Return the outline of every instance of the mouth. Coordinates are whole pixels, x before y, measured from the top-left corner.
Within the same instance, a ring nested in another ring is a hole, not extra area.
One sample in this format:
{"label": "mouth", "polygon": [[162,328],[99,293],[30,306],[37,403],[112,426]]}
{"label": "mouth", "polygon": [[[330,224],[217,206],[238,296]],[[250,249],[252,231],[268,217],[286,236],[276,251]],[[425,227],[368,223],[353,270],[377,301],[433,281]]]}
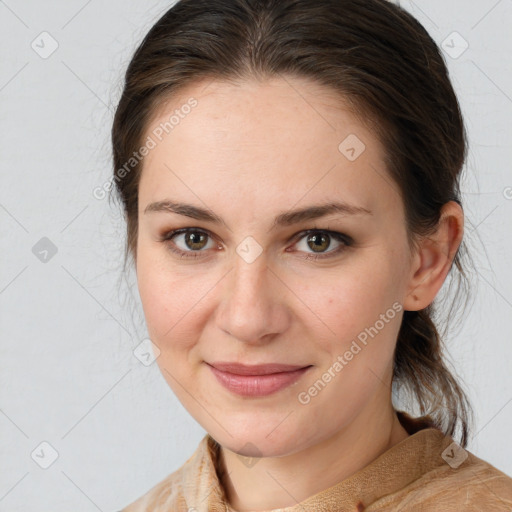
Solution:
{"label": "mouth", "polygon": [[305,374],[312,365],[295,365],[274,363],[254,365],[244,365],[239,363],[225,362],[206,363],[219,383],[233,393],[243,396],[266,396],[277,392],[289,386],[294,383]]}

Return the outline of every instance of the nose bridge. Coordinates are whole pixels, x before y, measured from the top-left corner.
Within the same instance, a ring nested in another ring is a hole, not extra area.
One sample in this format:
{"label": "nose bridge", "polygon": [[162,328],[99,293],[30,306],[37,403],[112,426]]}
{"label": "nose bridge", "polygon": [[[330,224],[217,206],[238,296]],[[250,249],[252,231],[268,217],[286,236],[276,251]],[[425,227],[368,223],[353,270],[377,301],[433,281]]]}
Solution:
{"label": "nose bridge", "polygon": [[265,289],[269,292],[269,286],[265,286],[269,272],[268,265],[268,259],[261,246],[261,249],[256,248],[251,242],[242,242],[236,249],[236,254],[233,258],[233,271],[230,276],[232,281],[230,284],[231,292],[237,299],[245,302],[257,301],[261,299],[260,295]]}
{"label": "nose bridge", "polygon": [[262,248],[258,250],[253,241],[247,241],[236,248],[237,253],[233,255],[233,267],[227,278],[218,317],[219,327],[230,334],[236,339],[248,343],[261,343],[266,334],[278,332],[285,325],[277,325],[275,321],[282,320],[286,317],[277,302],[280,295],[275,293],[275,283],[271,282],[273,278],[272,273],[268,267],[268,259]]}
{"label": "nose bridge", "polygon": [[251,286],[257,285],[260,280],[264,278],[267,271],[268,257],[268,253],[260,243],[252,235],[248,235],[241,240],[235,248],[235,254],[233,254],[233,264],[234,268],[233,277],[237,282],[241,280],[243,284],[248,284]]}

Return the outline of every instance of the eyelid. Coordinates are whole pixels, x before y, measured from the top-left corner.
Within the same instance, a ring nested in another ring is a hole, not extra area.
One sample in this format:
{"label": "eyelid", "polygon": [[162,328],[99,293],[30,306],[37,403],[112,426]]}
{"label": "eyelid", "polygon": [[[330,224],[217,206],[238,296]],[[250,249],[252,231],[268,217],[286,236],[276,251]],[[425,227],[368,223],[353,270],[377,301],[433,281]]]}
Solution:
{"label": "eyelid", "polygon": [[348,235],[344,234],[344,233],[333,230],[321,228],[309,228],[311,229],[302,230],[292,237],[292,239],[295,243],[309,234],[314,233],[324,233],[336,239],[340,239],[348,244],[353,243],[352,238]]}
{"label": "eyelid", "polygon": [[[207,236],[210,240],[218,245],[218,242],[216,242],[216,237],[212,233],[205,229],[201,228],[190,227],[186,227],[167,231],[158,237],[158,242],[168,243],[169,245],[173,244],[172,239],[180,235],[186,234],[191,232],[195,232],[203,234]],[[206,252],[205,250],[197,251],[184,251],[178,248],[171,248],[172,251],[178,253],[194,254],[198,254],[202,252]]]}
{"label": "eyelid", "polygon": [[338,248],[332,249],[325,252],[313,253],[315,252],[304,252],[305,256],[301,256],[302,259],[311,260],[334,259],[349,248],[354,242],[350,236],[340,232],[327,229],[317,228],[310,228],[312,229],[303,230],[293,237],[294,242],[293,245],[295,245],[304,238],[313,233],[318,233],[327,234],[328,236],[341,244]]}

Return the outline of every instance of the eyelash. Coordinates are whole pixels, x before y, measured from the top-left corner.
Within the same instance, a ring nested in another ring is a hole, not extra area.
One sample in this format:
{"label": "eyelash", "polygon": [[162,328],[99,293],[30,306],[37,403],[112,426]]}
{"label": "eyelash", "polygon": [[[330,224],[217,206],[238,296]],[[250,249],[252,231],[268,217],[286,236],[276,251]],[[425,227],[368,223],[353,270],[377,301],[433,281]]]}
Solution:
{"label": "eyelash", "polygon": [[[339,248],[325,253],[314,254],[310,253],[302,259],[308,260],[312,259],[314,260],[330,258],[336,256],[353,244],[353,239],[347,235],[334,231],[318,229],[310,229],[299,233],[294,238],[294,245],[304,238],[311,234],[326,234],[337,241],[342,243]],[[208,232],[197,228],[181,228],[183,229],[173,230],[163,234],[159,239],[160,242],[165,243],[170,251],[181,256],[183,258],[197,258],[201,252],[205,252],[204,250],[192,251],[184,251],[176,247],[172,240],[176,235],[187,233],[200,233],[212,238]]]}

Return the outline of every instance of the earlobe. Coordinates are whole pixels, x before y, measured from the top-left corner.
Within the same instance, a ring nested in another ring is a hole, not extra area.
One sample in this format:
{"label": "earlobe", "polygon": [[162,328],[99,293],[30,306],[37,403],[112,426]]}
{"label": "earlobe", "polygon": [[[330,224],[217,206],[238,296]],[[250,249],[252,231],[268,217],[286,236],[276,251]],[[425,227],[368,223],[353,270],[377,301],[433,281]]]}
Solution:
{"label": "earlobe", "polygon": [[403,302],[404,310],[415,311],[423,309],[430,305],[441,288],[451,267],[453,260],[462,240],[464,220],[462,209],[458,203],[451,201],[443,205],[437,229],[434,233],[423,238],[418,244],[411,268],[411,275],[407,292]]}

